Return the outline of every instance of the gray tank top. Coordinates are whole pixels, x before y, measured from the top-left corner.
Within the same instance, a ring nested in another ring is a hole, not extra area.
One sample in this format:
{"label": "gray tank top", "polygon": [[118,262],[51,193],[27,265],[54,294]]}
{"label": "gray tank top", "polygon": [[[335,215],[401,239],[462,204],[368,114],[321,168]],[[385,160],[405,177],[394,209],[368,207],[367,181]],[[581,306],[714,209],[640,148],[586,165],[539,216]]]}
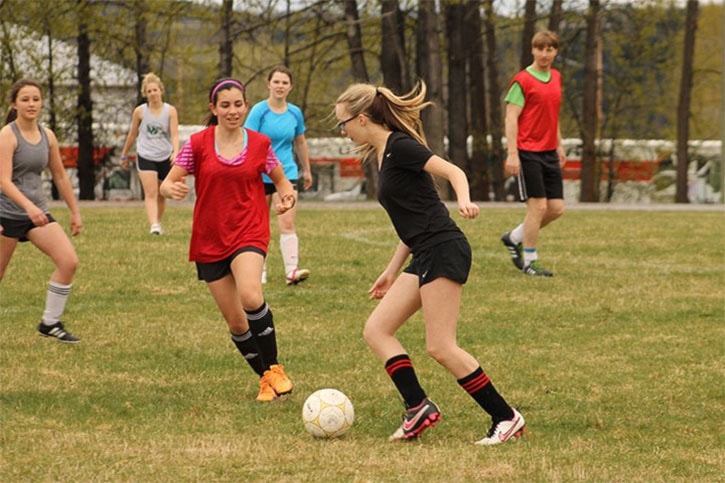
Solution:
{"label": "gray tank top", "polygon": [[173,151],[170,136],[170,123],[169,104],[163,103],[161,111],[157,117],[153,115],[147,104],[143,105],[142,113],[142,118],[139,128],[136,150],[138,155],[143,158],[152,161],[166,161],[171,155]]}
{"label": "gray tank top", "polygon": [[[26,141],[21,134],[14,120],[10,125],[17,140],[17,147],[13,154],[12,165],[12,181],[15,186],[44,213],[48,213],[46,199],[42,184],[41,173],[47,167],[49,160],[49,141],[45,129],[38,125],[41,136],[41,140],[36,144],[32,144]],[[0,192],[0,216],[7,219],[24,220],[29,219],[27,212],[7,197],[4,193]]]}

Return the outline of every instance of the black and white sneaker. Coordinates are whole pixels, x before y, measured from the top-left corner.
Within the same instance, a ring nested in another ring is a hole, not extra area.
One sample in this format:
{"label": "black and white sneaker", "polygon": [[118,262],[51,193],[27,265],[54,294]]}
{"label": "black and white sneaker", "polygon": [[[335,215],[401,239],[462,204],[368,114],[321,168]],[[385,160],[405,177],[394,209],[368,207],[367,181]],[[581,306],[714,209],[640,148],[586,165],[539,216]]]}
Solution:
{"label": "black and white sneaker", "polygon": [[544,268],[539,264],[537,260],[534,260],[521,271],[526,275],[537,276],[552,277],[554,273]]}
{"label": "black and white sneaker", "polygon": [[76,343],[80,342],[80,339],[74,336],[65,330],[63,325],[61,321],[49,326],[45,324],[41,322],[38,326],[38,331],[40,336],[46,337],[55,338],[62,342],[69,343]]}
{"label": "black and white sneaker", "polygon": [[419,405],[413,408],[409,408],[403,416],[403,423],[389,438],[390,441],[407,441],[419,437],[425,429],[436,424],[441,418],[440,411],[436,404],[431,401],[426,397]]}
{"label": "black and white sneaker", "polygon": [[516,267],[517,269],[522,270],[523,268],[523,257],[522,252],[523,250],[522,243],[517,244],[512,241],[510,237],[510,232],[502,234],[501,240],[502,242],[509,252],[512,262]]}

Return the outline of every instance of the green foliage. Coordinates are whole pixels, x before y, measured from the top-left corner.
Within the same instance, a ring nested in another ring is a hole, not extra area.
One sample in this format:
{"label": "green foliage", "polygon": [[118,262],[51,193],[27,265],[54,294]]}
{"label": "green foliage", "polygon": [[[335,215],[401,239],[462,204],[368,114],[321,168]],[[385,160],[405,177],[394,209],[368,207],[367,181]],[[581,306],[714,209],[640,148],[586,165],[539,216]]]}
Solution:
{"label": "green foliage", "polygon": [[679,11],[653,6],[638,8],[627,5],[609,13],[603,27],[606,71],[604,80],[603,107],[606,116],[602,133],[603,137],[630,137],[631,133],[639,131],[641,126],[646,126],[652,137],[675,139],[676,113],[676,95],[679,73],[677,67],[681,64],[676,53],[681,50],[682,38],[678,33],[684,18]]}
{"label": "green foliage", "polygon": [[[618,211],[574,209],[542,233],[539,245],[541,261],[557,275],[545,281],[516,273],[497,237],[521,219],[522,209],[487,207],[476,221],[458,220],[474,247],[474,268],[465,289],[458,331],[460,344],[478,358],[498,389],[527,417],[528,433],[522,441],[488,449],[471,444],[487,431],[489,420],[443,368],[426,356],[421,315],[416,315],[400,332],[427,391],[443,410],[443,421],[413,444],[389,444],[386,438],[400,422],[401,403],[383,368],[362,342],[361,329],[374,304],[365,293],[395,250],[396,237],[383,210],[364,203],[336,208],[305,202],[297,215],[303,265],[313,271],[310,280],[294,288],[284,285],[275,222],[265,295],[274,311],[282,360],[297,386],[293,395],[272,404],[256,403],[257,381],[230,341],[223,321],[187,256],[192,207],[173,203],[166,216],[164,237],[148,236],[143,206],[82,206],[86,231],[74,240],[81,262],[66,312],[67,327],[84,340],[71,347],[35,335],[52,264],[28,243],[19,246],[0,288],[0,436],[2,481],[571,481],[722,481],[723,364],[725,251],[721,238],[725,223],[721,212],[673,211]],[[352,398],[358,420],[343,440],[312,440],[301,424],[301,405],[308,394],[322,387],[336,387]],[[67,227],[68,210],[52,208],[54,215]]]}
{"label": "green foliage", "polygon": [[[337,95],[352,81],[344,18],[340,2],[295,1],[288,16],[285,2],[266,0],[237,1],[232,26],[234,41],[234,75],[249,85],[250,102],[257,102],[267,96],[265,77],[271,65],[287,62],[295,74],[295,89],[289,99],[303,108],[308,122],[308,136],[317,137],[330,135],[329,110]],[[644,2],[605,2],[603,6],[603,136],[639,138],[674,138],[674,121],[679,83],[684,10],[669,0],[648,0]],[[135,6],[142,6],[148,41],[149,67],[164,78],[168,100],[179,108],[181,124],[199,124],[207,113],[208,88],[219,75],[220,10],[217,0],[183,1],[154,0],[141,2],[109,1],[91,3],[87,20],[92,40],[92,53],[135,70],[137,55]],[[720,134],[722,56],[711,53],[722,51],[722,4],[702,4],[697,33],[694,73],[692,139],[716,139]],[[77,2],[70,0],[51,2],[43,0],[5,0],[0,3],[0,94],[4,97],[12,81],[24,73],[13,67],[12,59],[24,54],[11,48],[8,25],[17,24],[52,33],[54,40],[72,42],[77,34]],[[558,66],[564,74],[566,100],[562,113],[562,131],[566,138],[576,136],[581,105],[581,84],[584,35],[580,3],[566,1]],[[501,12],[497,24],[499,70],[503,87],[519,68],[521,19],[516,11]],[[359,1],[363,45],[371,82],[380,82],[380,3]],[[416,2],[406,1],[400,3],[405,16],[409,67],[413,73]],[[539,29],[546,26],[546,9],[540,9]],[[66,124],[72,125],[72,112],[59,114]],[[442,43],[445,67],[445,42]]]}

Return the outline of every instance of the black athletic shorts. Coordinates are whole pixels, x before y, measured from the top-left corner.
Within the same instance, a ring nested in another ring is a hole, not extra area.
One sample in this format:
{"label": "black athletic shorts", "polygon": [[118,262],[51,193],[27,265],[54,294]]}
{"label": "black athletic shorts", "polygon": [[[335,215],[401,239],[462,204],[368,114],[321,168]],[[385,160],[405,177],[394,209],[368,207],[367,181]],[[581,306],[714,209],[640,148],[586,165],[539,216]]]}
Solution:
{"label": "black athletic shorts", "polygon": [[519,156],[521,163],[521,170],[519,174],[516,178],[518,195],[520,201],[525,201],[530,198],[563,199],[563,185],[561,169],[559,163],[559,159],[556,151],[533,152],[529,151],[519,150]]}
{"label": "black athletic shorts", "polygon": [[[264,183],[265,190],[265,194],[267,195],[271,195],[275,193],[276,191],[276,186],[272,183]],[[297,180],[289,180],[292,185],[294,190],[297,190]]]}
{"label": "black athletic shorts", "polygon": [[159,181],[163,181],[169,173],[171,167],[171,163],[170,159],[162,161],[153,161],[137,156],[137,163],[138,171],[152,171],[157,173],[158,179]]}
{"label": "black athletic shorts", "polygon": [[210,283],[220,279],[231,273],[231,263],[239,254],[250,251],[258,253],[263,257],[267,256],[263,251],[256,247],[246,246],[248,247],[243,247],[236,251],[230,256],[220,261],[207,263],[197,262],[196,263],[198,279]]}
{"label": "black athletic shorts", "polygon": [[404,270],[404,272],[419,276],[419,287],[441,277],[446,278],[462,284],[466,283],[470,271],[472,260],[472,254],[470,245],[465,237],[437,244],[414,255],[408,266]]}
{"label": "black athletic shorts", "polygon": [[[35,228],[38,228],[29,218],[24,220],[19,220],[4,218],[0,218],[0,224],[3,228],[2,235],[9,238],[16,238],[21,242],[25,242],[29,241],[27,237],[28,232]],[[56,221],[51,214],[46,213],[49,223],[54,223]]]}

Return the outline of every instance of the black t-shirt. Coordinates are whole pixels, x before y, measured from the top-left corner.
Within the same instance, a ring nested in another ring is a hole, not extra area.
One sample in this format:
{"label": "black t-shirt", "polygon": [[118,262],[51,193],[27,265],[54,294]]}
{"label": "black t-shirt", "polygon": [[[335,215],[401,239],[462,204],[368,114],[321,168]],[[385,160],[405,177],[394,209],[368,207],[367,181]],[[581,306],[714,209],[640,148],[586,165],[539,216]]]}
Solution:
{"label": "black t-shirt", "polygon": [[377,193],[378,200],[388,214],[400,239],[415,253],[439,243],[464,237],[462,232],[451,218],[448,209],[443,203],[435,187],[432,176],[423,170],[425,164],[434,155],[430,150],[406,134],[394,131],[388,138],[379,175]]}

